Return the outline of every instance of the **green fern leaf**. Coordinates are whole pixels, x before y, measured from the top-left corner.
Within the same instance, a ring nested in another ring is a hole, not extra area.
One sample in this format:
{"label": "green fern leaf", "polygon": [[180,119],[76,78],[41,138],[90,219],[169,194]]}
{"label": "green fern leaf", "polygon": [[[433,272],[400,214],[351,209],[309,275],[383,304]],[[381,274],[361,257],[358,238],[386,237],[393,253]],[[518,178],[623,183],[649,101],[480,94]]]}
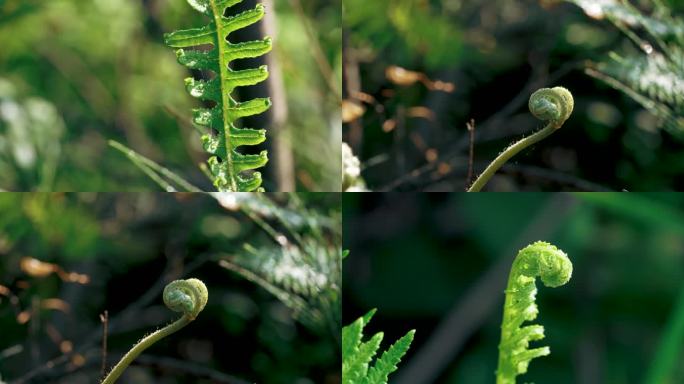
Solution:
{"label": "green fern leaf", "polygon": [[343,380],[345,384],[352,382],[350,377],[354,376],[352,372],[354,357],[358,352],[363,336],[363,330],[375,313],[375,308],[363,316],[359,318],[350,325],[343,327],[342,334],[343,375]]}
{"label": "green fern leaf", "polygon": [[394,343],[381,357],[376,363],[374,367],[370,369],[368,376],[363,382],[367,384],[386,384],[388,380],[388,375],[398,369],[397,365],[401,360],[401,358],[408,350],[414,337],[415,331],[411,329],[411,331]]}
{"label": "green fern leaf", "polygon": [[[365,368],[358,363],[364,359],[356,357],[361,354],[360,347],[362,344],[363,334],[363,330],[375,313],[375,308],[356,320],[350,325],[343,327],[342,334],[342,345],[343,365],[342,370],[343,380],[343,384],[348,384],[357,383],[361,377],[365,376],[368,368],[367,362]],[[369,356],[368,363],[375,353],[375,352]]]}
{"label": "green fern leaf", "polygon": [[376,354],[384,337],[384,333],[380,332],[372,336],[369,341],[360,343],[355,354],[351,357],[347,363],[347,374],[345,377],[345,382],[354,383],[361,382],[365,379],[369,369],[369,365]]}
{"label": "green fern leaf", "polygon": [[415,331],[413,329],[395,343],[371,366],[372,360],[377,353],[384,336],[382,332],[377,333],[367,341],[363,342],[363,330],[375,313],[375,308],[349,325],[344,327],[342,331],[342,355],[343,359],[342,370],[343,384],[386,384],[389,375],[397,369],[397,365],[408,350],[413,339]]}
{"label": "green fern leaf", "polygon": [[[193,110],[193,120],[195,124],[207,128],[207,133],[202,136],[203,148],[212,155],[208,161],[209,170],[219,191],[247,192],[258,190],[262,183],[261,174],[257,171],[248,176],[246,172],[264,166],[268,160],[266,150],[257,155],[246,155],[236,151],[238,147],[262,144],[266,138],[266,130],[241,128],[236,125],[237,119],[265,112],[272,105],[269,98],[260,98],[238,103],[232,96],[235,88],[255,85],[267,79],[268,71],[266,66],[238,71],[231,69],[230,64],[233,60],[258,57],[270,52],[273,43],[269,37],[262,40],[237,43],[230,43],[229,38],[230,34],[257,22],[263,18],[264,6],[259,4],[253,9],[228,17],[224,16],[229,8],[243,0],[187,0],[191,6],[211,19],[210,23],[203,27],[177,31],[165,35],[165,43],[172,48],[179,48],[176,52],[179,63],[193,70],[209,70],[215,73],[216,77],[208,81],[189,78],[185,80],[186,89],[193,97],[216,104],[212,109],[202,108]],[[183,49],[197,46],[210,45],[214,48],[209,51]]]}

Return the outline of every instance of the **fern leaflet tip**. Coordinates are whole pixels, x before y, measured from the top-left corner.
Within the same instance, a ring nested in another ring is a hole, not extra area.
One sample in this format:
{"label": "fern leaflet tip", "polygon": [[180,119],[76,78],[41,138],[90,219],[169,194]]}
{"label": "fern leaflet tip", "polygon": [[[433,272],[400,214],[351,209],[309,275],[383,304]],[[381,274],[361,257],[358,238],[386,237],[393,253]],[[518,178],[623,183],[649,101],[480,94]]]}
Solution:
{"label": "fern leaflet tip", "polygon": [[373,359],[376,355],[384,336],[384,332],[378,332],[367,341],[363,341],[363,330],[377,311],[373,309],[349,325],[344,327],[342,331],[342,353],[343,357],[342,370],[342,384],[386,384],[389,375],[397,369],[397,365],[408,350],[414,338],[415,330],[410,331],[393,344],[373,363]]}

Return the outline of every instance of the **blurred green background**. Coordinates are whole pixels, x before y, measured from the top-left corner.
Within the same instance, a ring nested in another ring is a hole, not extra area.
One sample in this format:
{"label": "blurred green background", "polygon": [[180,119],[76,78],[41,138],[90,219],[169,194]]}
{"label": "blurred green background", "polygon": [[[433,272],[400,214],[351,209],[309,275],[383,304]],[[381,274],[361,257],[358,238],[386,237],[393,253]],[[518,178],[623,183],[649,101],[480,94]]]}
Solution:
{"label": "blurred green background", "polygon": [[[684,145],[684,102],[681,98],[684,76],[681,64],[684,53],[683,17],[684,1],[629,0],[643,15],[654,16],[653,28],[662,33],[673,54],[674,65],[663,65],[656,53],[662,50],[634,20],[640,20],[623,1],[535,0],[381,0],[370,3],[363,0],[344,0],[345,100],[343,137],[361,160],[364,177],[369,188],[376,191],[395,190],[462,191],[468,183],[469,135],[467,125],[472,119],[475,125],[474,172],[477,176],[507,145],[544,126],[527,111],[529,94],[540,87],[565,86],[574,94],[575,112],[557,133],[516,156],[489,184],[490,189],[500,191],[622,191],[658,191],[681,190],[684,186],[682,152]],[[621,73],[648,88],[647,101],[672,96],[680,100],[669,104],[680,121],[669,128],[628,96],[585,73],[589,62],[607,62],[612,51],[623,57],[624,67],[614,63]],[[640,47],[608,21],[613,16],[623,27],[649,42]],[[676,20],[659,10],[654,12],[654,4],[661,4]],[[638,72],[642,66],[659,69],[657,73]],[[653,50],[651,63],[640,48]],[[573,2],[585,4],[587,14],[577,6]]]}
{"label": "blurred green background", "polygon": [[[208,21],[184,0],[104,0],[90,1],[68,0],[0,0],[0,41],[4,42],[0,60],[0,189],[20,191],[39,190],[46,191],[158,191],[158,187],[121,154],[107,146],[107,139],[117,140],[185,177],[204,190],[215,190],[196,165],[207,159],[191,120],[191,108],[201,105],[186,92],[183,79],[192,75],[188,69],[176,63],[175,51],[163,45],[163,33],[204,25]],[[269,115],[243,120],[244,126],[267,129],[271,162],[263,169],[265,190],[335,191],[340,189],[340,156],[341,12],[339,1],[319,2],[308,0],[266,1],[268,15],[263,21],[230,36],[236,41],[254,40],[267,32],[274,38],[274,51],[268,55],[272,83],[237,90],[242,100],[269,95],[274,103]],[[257,60],[236,60],[236,69],[264,64]],[[239,12],[256,5],[256,0],[247,0],[230,11]]]}
{"label": "blurred green background", "polygon": [[99,315],[108,310],[108,367],[112,367],[131,346],[143,336],[179,317],[162,305],[163,286],[173,279],[195,277],[204,281],[209,290],[209,304],[193,323],[149,348],[126,372],[120,383],[283,383],[338,383],[340,379],[340,282],[341,206],[339,194],[226,194],[222,195],[149,193],[121,194],[2,194],[0,201],[0,381],[8,383],[97,383],[101,377],[102,327]]}
{"label": "blurred green background", "polygon": [[573,277],[567,285],[549,289],[538,282],[539,323],[545,326],[546,339],[532,345],[550,345],[552,355],[533,360],[526,375],[519,377],[520,383],[680,383],[684,381],[684,260],[684,197],[680,194],[439,194],[386,193],[382,194],[345,194],[343,198],[344,248],[351,250],[344,262],[343,324],[348,324],[372,308],[378,309],[365,334],[385,331],[385,340],[395,340],[411,329],[416,329],[416,336],[409,352],[390,379],[391,384],[444,383],[493,383],[496,366],[505,286],[512,261],[518,250],[537,240],[548,241],[566,252],[574,264]]}

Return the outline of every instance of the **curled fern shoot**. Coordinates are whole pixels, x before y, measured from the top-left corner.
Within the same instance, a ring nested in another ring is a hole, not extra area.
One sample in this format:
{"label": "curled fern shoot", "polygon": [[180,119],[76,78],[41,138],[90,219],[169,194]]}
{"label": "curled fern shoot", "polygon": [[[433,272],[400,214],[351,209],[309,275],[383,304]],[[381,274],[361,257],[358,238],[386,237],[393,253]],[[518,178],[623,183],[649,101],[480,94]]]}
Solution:
{"label": "curled fern shoot", "polygon": [[[191,78],[184,79],[187,90],[193,97],[216,104],[212,109],[202,108],[193,110],[193,120],[196,125],[206,128],[206,132],[202,137],[203,148],[212,155],[208,160],[209,170],[215,185],[219,191],[244,192],[259,190],[262,180],[260,172],[245,173],[264,166],[268,160],[266,150],[257,155],[246,155],[237,151],[237,147],[257,145],[263,143],[267,137],[264,129],[239,128],[236,124],[238,119],[263,113],[271,106],[270,98],[259,98],[243,102],[236,101],[232,95],[236,88],[255,85],[269,78],[266,66],[243,70],[232,70],[230,64],[233,60],[259,57],[269,52],[273,46],[269,36],[262,40],[236,43],[229,42],[230,34],[257,22],[263,18],[265,10],[263,4],[258,4],[255,8],[233,16],[224,16],[229,8],[243,1],[241,0],[187,0],[192,7],[211,19],[210,23],[203,27],[177,31],[165,35],[165,43],[172,48],[179,48],[176,52],[179,63],[193,70],[209,70],[215,73],[216,77],[208,81]],[[214,48],[208,51],[183,49],[210,44]]]}
{"label": "curled fern shoot", "polygon": [[526,373],[531,360],[537,357],[549,355],[551,349],[547,346],[529,349],[529,342],[544,339],[544,329],[542,325],[535,324],[522,326],[523,322],[532,321],[537,317],[538,309],[535,301],[537,290],[535,282],[538,276],[547,287],[556,287],[564,285],[570,280],[572,273],[572,263],[564,252],[549,243],[538,241],[520,250],[514,261],[511,269],[507,286],[501,330],[501,341],[499,347],[499,356],[497,372],[497,384],[515,384],[516,376]]}
{"label": "curled fern shoot", "polygon": [[542,129],[512,144],[494,159],[470,187],[467,192],[476,192],[480,191],[497,171],[511,158],[524,149],[544,139],[560,128],[571,115],[574,105],[574,101],[572,95],[566,88],[560,87],[543,88],[536,91],[532,94],[529,100],[529,106],[530,112],[537,118],[548,123],[543,129]]}
{"label": "curled fern shoot", "polygon": [[208,300],[208,291],[204,283],[197,279],[192,278],[185,280],[177,280],[170,283],[165,287],[163,294],[163,299],[166,306],[173,311],[182,313],[182,316],[174,322],[146,336],[131,348],[124,356],[121,360],[110,372],[102,382],[102,384],[112,384],[116,382],[130,364],[145,350],[161,339],[180,330],[194,320],[204,308]]}

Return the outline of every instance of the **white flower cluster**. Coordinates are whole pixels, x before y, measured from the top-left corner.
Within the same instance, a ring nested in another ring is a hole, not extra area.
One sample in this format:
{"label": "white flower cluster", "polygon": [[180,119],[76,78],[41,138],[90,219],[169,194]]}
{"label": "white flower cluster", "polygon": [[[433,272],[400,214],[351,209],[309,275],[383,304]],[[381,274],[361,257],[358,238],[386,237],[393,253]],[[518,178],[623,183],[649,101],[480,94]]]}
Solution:
{"label": "white flower cluster", "polygon": [[363,180],[360,175],[361,173],[360,166],[361,164],[358,158],[354,156],[351,149],[348,144],[342,142],[342,151],[343,173],[342,177],[343,181],[343,191],[352,192],[364,192],[368,191]]}

